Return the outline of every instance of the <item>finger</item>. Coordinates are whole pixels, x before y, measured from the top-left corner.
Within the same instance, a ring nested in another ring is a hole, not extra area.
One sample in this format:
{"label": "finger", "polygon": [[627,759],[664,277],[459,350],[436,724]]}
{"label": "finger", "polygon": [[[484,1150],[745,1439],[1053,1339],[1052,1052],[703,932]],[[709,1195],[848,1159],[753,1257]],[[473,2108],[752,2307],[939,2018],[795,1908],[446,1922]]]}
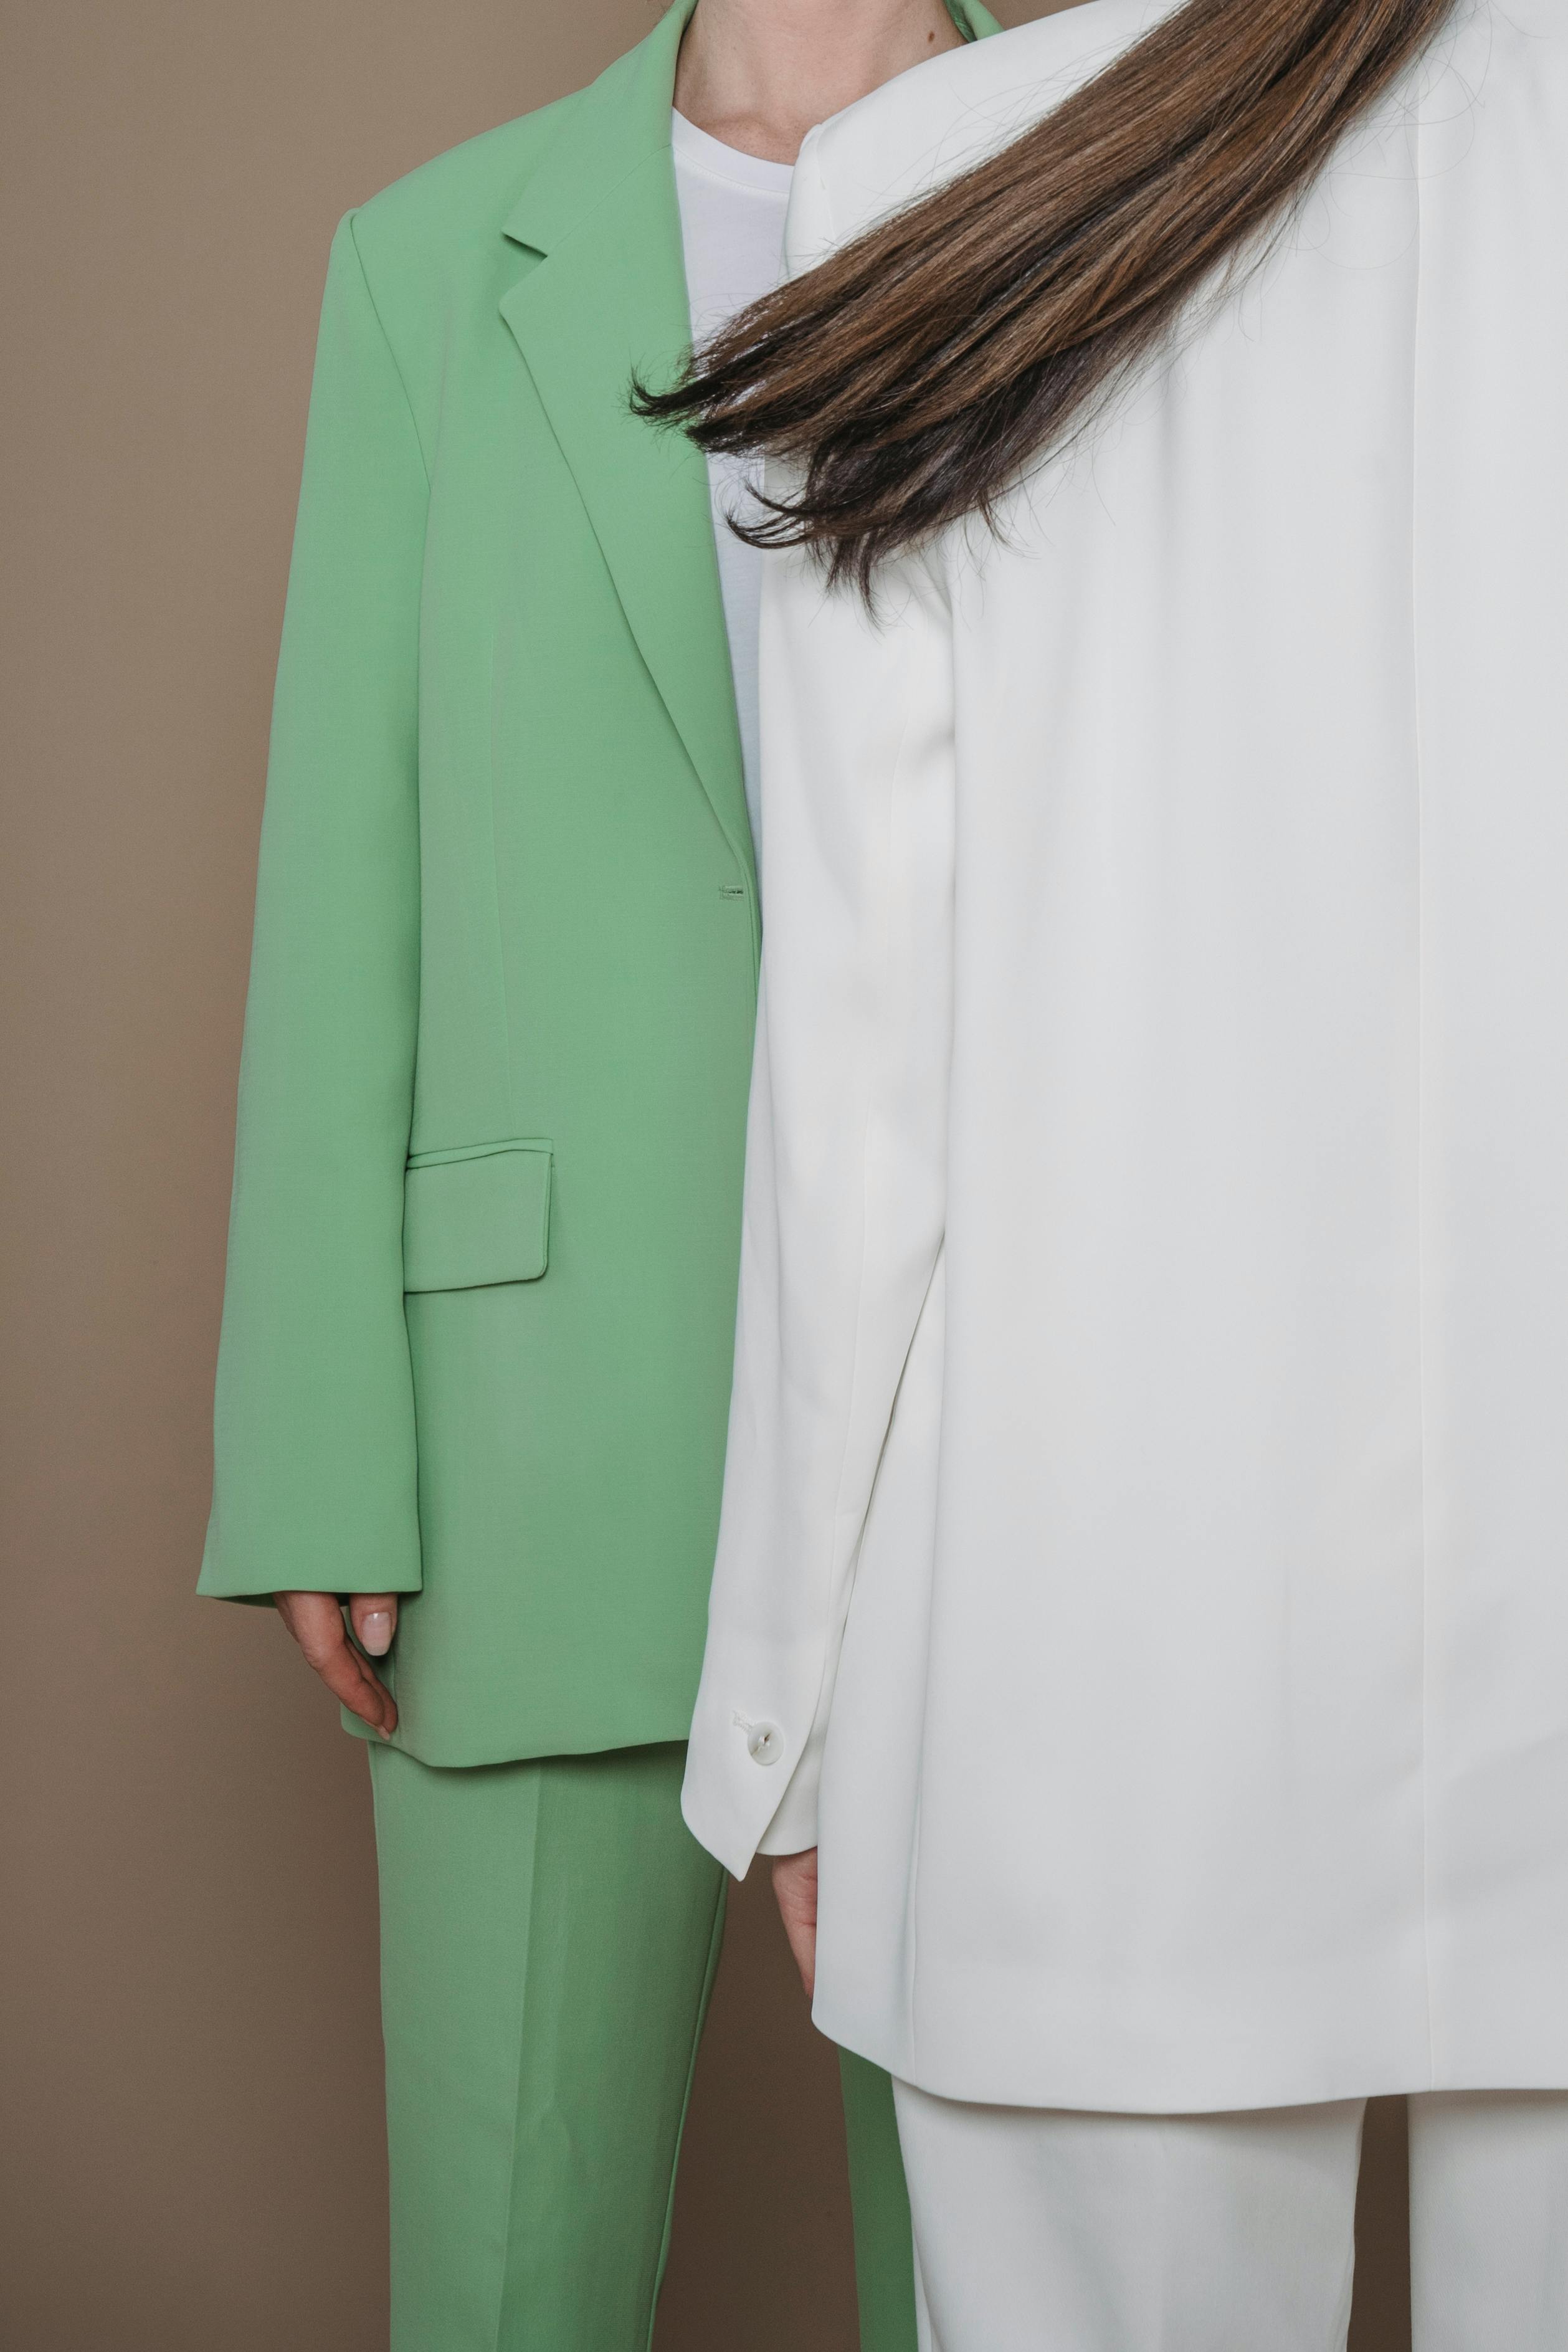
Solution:
{"label": "finger", "polygon": [[345,1707],[373,1728],[390,1732],[396,1725],[395,1704],[367,1663],[343,1638],[335,1650],[318,1660],[311,1661],[322,1681]]}
{"label": "finger", "polygon": [[798,1854],[779,1857],[773,1864],[773,1886],[788,1941],[808,1998],[813,1996],[817,1925],[817,1856],[815,1848]]}
{"label": "finger", "polygon": [[292,1636],[308,1655],[312,1648],[321,1649],[330,1645],[341,1633],[340,1605],[333,1593],[320,1591],[294,1591],[279,1592],[274,1595],[275,1605]]}
{"label": "finger", "polygon": [[772,1879],[776,1898],[782,1913],[810,1918],[814,1925],[817,1909],[819,1876],[816,1847],[773,1858]]}
{"label": "finger", "polygon": [[390,1649],[397,1626],[397,1598],[392,1594],[356,1594],[350,1598],[349,1607],[350,1622],[355,1638],[362,1650],[373,1657],[382,1657]]}
{"label": "finger", "polygon": [[806,1995],[809,2000],[814,1997],[816,1931],[814,1926],[800,1921],[785,1922],[787,1937]]}
{"label": "finger", "polygon": [[347,1637],[341,1609],[333,1594],[295,1593],[277,1596],[278,1608],[308,1662],[340,1703],[371,1728],[390,1735],[398,1720],[395,1702]]}

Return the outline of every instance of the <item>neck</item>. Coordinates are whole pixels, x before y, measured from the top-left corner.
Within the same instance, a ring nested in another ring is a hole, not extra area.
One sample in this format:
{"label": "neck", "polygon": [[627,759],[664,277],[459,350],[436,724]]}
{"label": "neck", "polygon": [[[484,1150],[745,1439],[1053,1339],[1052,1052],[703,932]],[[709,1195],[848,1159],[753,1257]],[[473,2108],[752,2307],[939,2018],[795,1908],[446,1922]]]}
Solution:
{"label": "neck", "polygon": [[923,59],[961,45],[944,0],[700,0],[682,41],[674,102],[685,117],[724,143],[768,160],[792,163],[809,129]]}

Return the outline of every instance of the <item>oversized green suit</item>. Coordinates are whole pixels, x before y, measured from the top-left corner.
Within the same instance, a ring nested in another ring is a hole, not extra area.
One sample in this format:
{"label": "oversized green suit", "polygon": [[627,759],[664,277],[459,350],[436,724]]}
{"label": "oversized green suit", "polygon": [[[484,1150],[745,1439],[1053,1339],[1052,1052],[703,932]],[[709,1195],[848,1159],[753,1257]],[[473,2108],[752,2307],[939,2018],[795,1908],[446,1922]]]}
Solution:
{"label": "oversized green suit", "polygon": [[[621,1962],[584,2012],[669,2044],[647,2162],[671,2167],[720,1911],[718,1882],[678,1823],[678,1765],[700,1667],[727,1407],[759,917],[705,467],[690,445],[637,422],[626,401],[632,373],[667,379],[689,339],[669,125],[675,54],[693,0],[586,90],[441,156],[343,221],[329,272],[278,677],[262,850],[216,1412],[216,1486],[201,1590],[237,1600],[296,1589],[403,1595],[387,1678],[399,1706],[394,1753],[376,1752],[396,2210],[405,2162],[405,2243],[433,2190],[442,2092],[426,2084],[399,2132],[421,2027],[476,1941],[433,1933],[500,1881],[485,1840],[535,1855],[531,1884],[486,1913],[493,1948],[460,2003],[476,2052],[503,2011],[507,1943],[571,1911],[574,1876],[617,1868],[627,1821],[672,1893],[657,1996]],[[468,2352],[423,2272],[403,2294],[399,2352]],[[533,2318],[525,2340],[541,2352],[618,2352],[631,2322],[600,2316],[580,2336]],[[521,2261],[528,2211],[495,2222],[501,2267]],[[572,1802],[541,1810],[541,1777],[576,1759]],[[527,2181],[519,2124],[494,2163]],[[897,2210],[867,2171],[861,2212]],[[850,2112],[885,2138],[858,2080]]]}

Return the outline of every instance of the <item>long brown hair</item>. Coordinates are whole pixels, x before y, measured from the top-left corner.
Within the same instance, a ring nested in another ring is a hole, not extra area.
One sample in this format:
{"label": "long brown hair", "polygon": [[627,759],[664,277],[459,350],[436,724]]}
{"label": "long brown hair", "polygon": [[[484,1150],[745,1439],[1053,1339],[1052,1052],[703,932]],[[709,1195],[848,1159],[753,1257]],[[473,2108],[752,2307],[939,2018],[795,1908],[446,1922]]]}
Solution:
{"label": "long brown hair", "polygon": [[800,486],[744,532],[758,543],[805,545],[866,591],[879,562],[967,513],[988,518],[1025,466],[1055,446],[1166,339],[1198,287],[1281,221],[1348,127],[1375,102],[1436,33],[1454,0],[1187,0],[1052,111],[977,167],[897,214],[742,313],[706,346],[673,389],[632,393],[641,415],[685,428],[706,452],[764,452],[790,461]]}

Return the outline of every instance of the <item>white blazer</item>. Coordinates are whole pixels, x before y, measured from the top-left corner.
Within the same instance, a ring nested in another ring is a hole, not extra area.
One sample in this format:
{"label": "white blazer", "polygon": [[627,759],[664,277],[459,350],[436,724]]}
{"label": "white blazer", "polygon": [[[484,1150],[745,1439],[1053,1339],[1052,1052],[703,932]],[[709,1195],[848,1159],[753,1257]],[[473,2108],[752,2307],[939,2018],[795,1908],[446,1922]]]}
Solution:
{"label": "white blazer", "polygon": [[[998,538],[959,530],[889,574],[875,620],[792,558],[768,582],[763,691],[767,934],[727,1494],[685,1801],[692,1829],[730,1868],[814,1840],[821,1780],[820,2025],[929,2092],[983,2101],[1168,2112],[1437,2087],[1568,2084],[1568,4],[1467,0],[1437,47],[1336,159],[1265,262],[1214,300],[1099,430],[1010,499]],[[1139,0],[1099,0],[924,66],[815,133],[802,154],[790,231],[796,268],[1047,109],[1147,21]]]}

